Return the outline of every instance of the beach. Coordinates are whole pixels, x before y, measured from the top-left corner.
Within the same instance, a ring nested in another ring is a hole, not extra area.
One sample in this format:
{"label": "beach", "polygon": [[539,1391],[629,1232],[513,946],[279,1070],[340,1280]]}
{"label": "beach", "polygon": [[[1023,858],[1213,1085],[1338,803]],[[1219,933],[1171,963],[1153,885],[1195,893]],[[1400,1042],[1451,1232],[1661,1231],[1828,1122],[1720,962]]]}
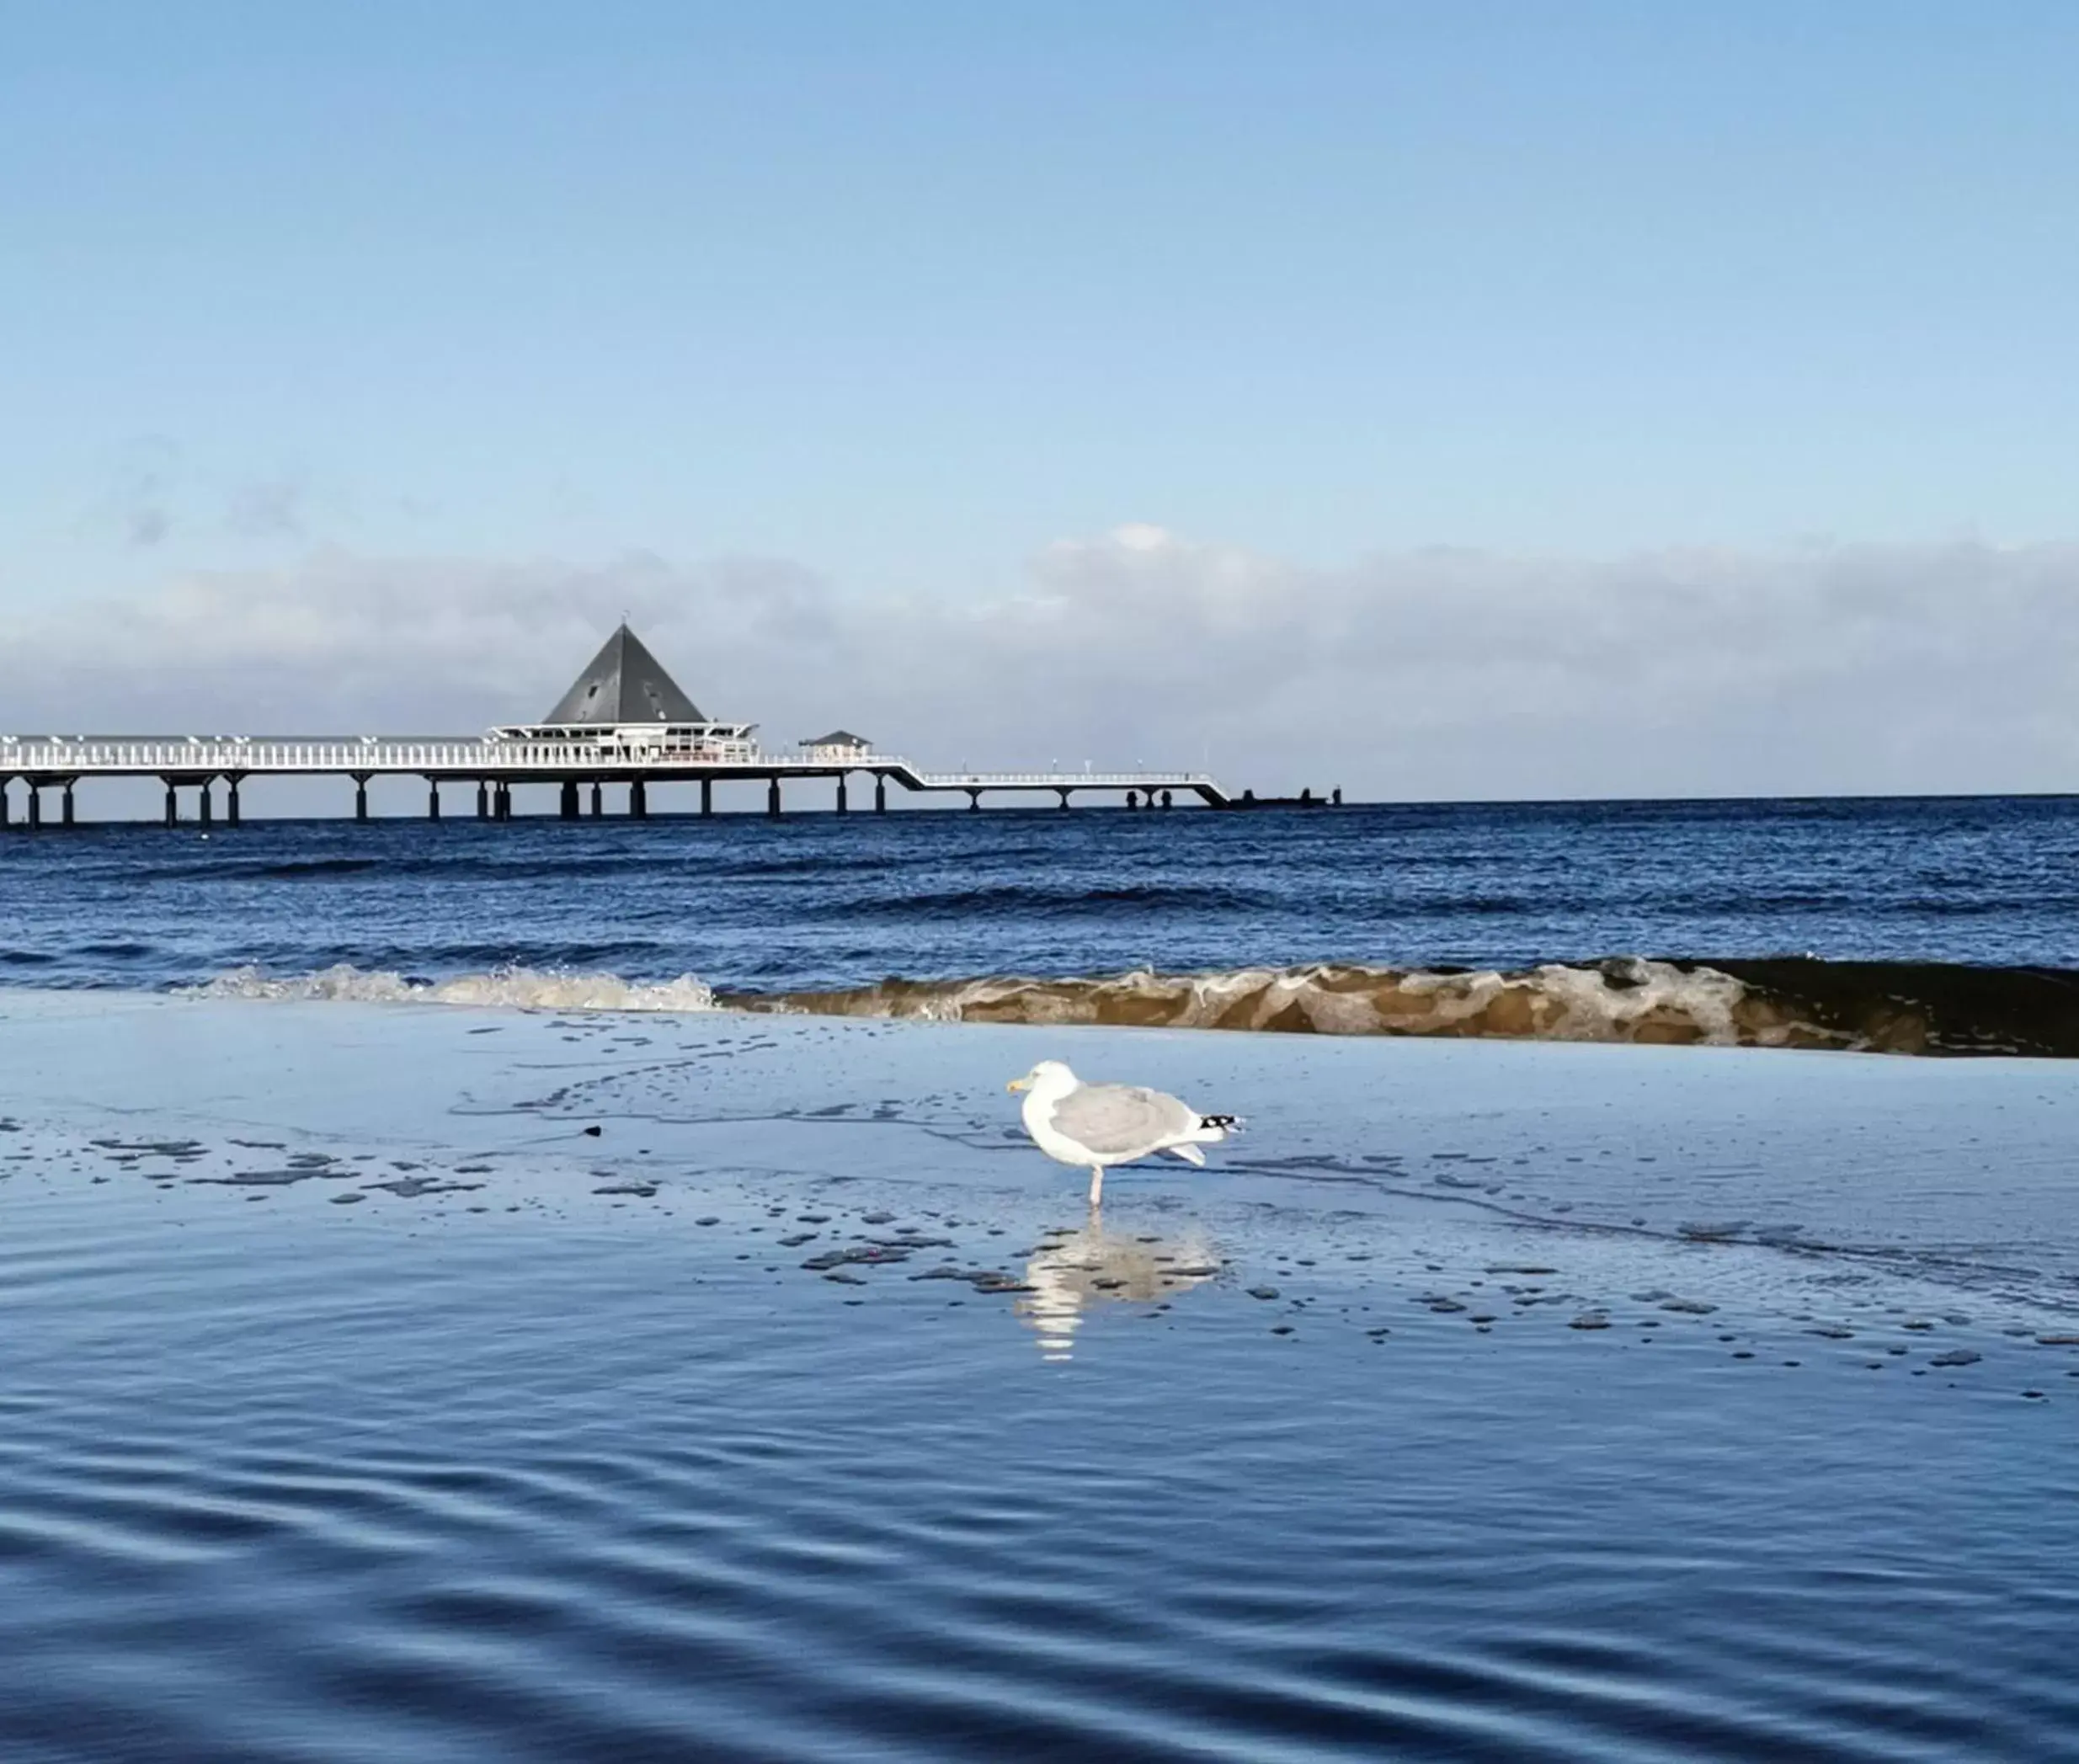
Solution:
{"label": "beach", "polygon": [[169,6],[13,8],[0,74],[8,354],[0,511],[0,1764],[2079,1764],[2079,599],[2071,203],[2079,8],[1335,5]]}
{"label": "beach", "polygon": [[[2067,1062],[872,1021],[699,1011],[609,1014],[14,990],[1,996],[0,1716],[18,1758],[1113,1757],[2057,1757],[2079,1722],[2060,1644],[2079,1612],[2071,1407],[2079,1393],[2079,1242],[2070,1201],[2079,1069]],[[1203,1173],[1165,1161],[1116,1172],[1094,1219],[1076,1178],[1024,1142],[1003,1082],[1047,1055],[1248,1117]]]}

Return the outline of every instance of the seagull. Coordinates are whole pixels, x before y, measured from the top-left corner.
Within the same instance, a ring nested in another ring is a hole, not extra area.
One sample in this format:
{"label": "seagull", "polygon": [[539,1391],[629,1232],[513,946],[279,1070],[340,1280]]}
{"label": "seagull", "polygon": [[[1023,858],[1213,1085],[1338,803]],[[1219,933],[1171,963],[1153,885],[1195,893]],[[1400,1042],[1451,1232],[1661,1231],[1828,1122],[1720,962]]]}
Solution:
{"label": "seagull", "polygon": [[1092,1170],[1090,1204],[1100,1205],[1106,1168],[1164,1151],[1202,1168],[1205,1160],[1200,1145],[1219,1143],[1240,1125],[1239,1116],[1226,1114],[1204,1115],[1174,1096],[1143,1087],[1082,1083],[1063,1062],[1046,1059],[1007,1085],[1008,1091],[1027,1093],[1021,1111],[1026,1129],[1038,1148],[1057,1161]]}

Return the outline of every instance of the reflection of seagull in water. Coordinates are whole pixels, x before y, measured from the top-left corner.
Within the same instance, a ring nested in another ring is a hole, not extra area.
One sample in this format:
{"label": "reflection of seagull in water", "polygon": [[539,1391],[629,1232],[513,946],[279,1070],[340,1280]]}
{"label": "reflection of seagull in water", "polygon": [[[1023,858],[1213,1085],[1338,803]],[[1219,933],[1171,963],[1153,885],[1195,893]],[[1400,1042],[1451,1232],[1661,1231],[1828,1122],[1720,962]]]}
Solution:
{"label": "reflection of seagull in water", "polygon": [[1233,1115],[1203,1115],[1174,1096],[1142,1087],[1083,1084],[1063,1062],[1047,1059],[1006,1088],[1027,1093],[1021,1111],[1025,1127],[1039,1148],[1058,1161],[1092,1170],[1090,1203],[1100,1204],[1106,1168],[1165,1151],[1198,1166],[1205,1162],[1199,1146],[1222,1142],[1239,1122]]}
{"label": "reflection of seagull in water", "polygon": [[1199,1284],[1219,1273],[1220,1260],[1201,1239],[1192,1236],[1179,1241],[1143,1241],[1109,1236],[1095,1219],[1087,1228],[1042,1242],[1027,1261],[1023,1279],[1032,1291],[1016,1302],[1018,1314],[1039,1333],[1041,1350],[1050,1359],[1069,1358],[1075,1330],[1085,1308],[1111,1302],[1156,1302]]}

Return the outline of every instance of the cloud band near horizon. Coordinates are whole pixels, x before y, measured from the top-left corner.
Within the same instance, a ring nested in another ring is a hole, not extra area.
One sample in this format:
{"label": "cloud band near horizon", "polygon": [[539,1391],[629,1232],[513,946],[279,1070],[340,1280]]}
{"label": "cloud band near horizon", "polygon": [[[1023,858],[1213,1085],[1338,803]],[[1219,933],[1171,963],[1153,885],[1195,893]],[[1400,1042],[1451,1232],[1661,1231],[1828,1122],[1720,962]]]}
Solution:
{"label": "cloud band near horizon", "polygon": [[0,655],[0,728],[11,733],[457,733],[540,716],[624,613],[706,711],[757,721],[775,746],[841,723],[931,766],[1207,765],[1238,788],[1342,787],[1355,797],[1414,799],[2065,791],[2079,787],[2079,544],[1831,545],[1765,552],[1696,549],[1575,560],[1427,549],[1321,568],[1136,525],[1046,548],[1011,593],[962,600],[857,596],[793,563],[755,558],[680,562],[635,552],[601,563],[370,557],[326,549],[288,568],[184,574],[141,595],[49,611]]}

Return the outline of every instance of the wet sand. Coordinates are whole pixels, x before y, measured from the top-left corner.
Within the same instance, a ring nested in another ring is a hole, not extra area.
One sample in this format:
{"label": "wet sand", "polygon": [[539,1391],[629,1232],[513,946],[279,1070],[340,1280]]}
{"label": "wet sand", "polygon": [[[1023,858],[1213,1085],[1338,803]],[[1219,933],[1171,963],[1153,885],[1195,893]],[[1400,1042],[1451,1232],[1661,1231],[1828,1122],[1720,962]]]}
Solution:
{"label": "wet sand", "polygon": [[[30,1757],[676,1756],[2051,1756],[2079,1715],[2054,1641],[2079,1616],[2071,1415],[2079,1388],[2078,1070],[2048,1061],[1893,1062],[1807,1053],[1386,1042],[704,1015],[626,1017],[18,993],[0,1001],[0,1404],[1,1713]],[[1250,1117],[1206,1173],[1164,1163],[1117,1173],[1094,1219],[1077,1177],[1026,1145],[1002,1082],[1046,1054]]]}

